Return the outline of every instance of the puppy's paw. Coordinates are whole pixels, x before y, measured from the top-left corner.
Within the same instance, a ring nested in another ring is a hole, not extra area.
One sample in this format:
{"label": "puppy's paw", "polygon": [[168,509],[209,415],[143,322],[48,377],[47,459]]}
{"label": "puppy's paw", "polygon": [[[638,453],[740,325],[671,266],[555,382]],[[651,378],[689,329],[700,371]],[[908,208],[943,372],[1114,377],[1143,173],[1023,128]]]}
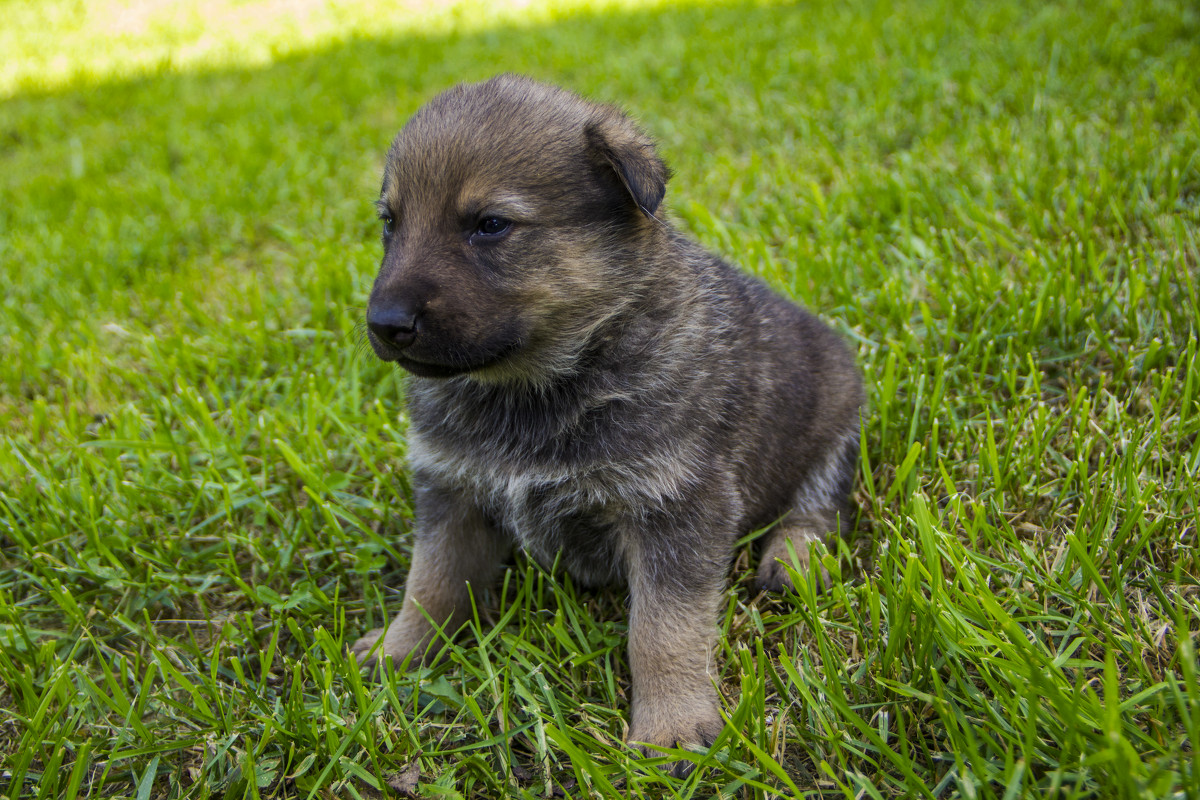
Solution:
{"label": "puppy's paw", "polygon": [[350,646],[349,651],[351,655],[355,657],[360,667],[376,667],[381,660],[382,648],[374,649],[378,641],[385,635],[387,628],[381,627],[370,631]]}
{"label": "puppy's paw", "polygon": [[792,558],[788,548],[789,540],[794,548],[796,559],[796,571],[803,575],[814,569],[819,570],[817,576],[817,590],[821,591],[830,586],[830,575],[818,558],[813,557],[812,546],[820,541],[818,537],[806,532],[794,532],[789,536],[784,532],[780,532],[764,547],[755,582],[756,589],[760,591],[779,592],[791,591],[795,587],[785,564],[792,565]]}
{"label": "puppy's paw", "polygon": [[[761,564],[757,572],[755,582],[755,590],[776,593],[781,593],[793,591],[795,587],[790,574],[780,559],[774,558]],[[817,569],[816,586],[818,593],[823,591],[830,586],[830,576],[827,570],[818,562],[814,563],[811,559],[800,559],[798,572],[803,575],[813,568]],[[790,558],[787,563],[791,565]]]}
{"label": "puppy's paw", "polygon": [[356,658],[360,667],[371,668],[376,676],[381,675],[385,660],[390,659],[395,668],[399,669],[406,659],[412,654],[411,667],[416,667],[429,661],[430,653],[426,650],[430,639],[429,632],[423,625],[417,630],[409,630],[402,620],[398,620],[389,627],[373,629],[350,646],[350,654]]}
{"label": "puppy's paw", "polygon": [[[710,747],[722,730],[724,723],[718,713],[714,710],[702,715],[673,721],[657,720],[632,726],[627,738],[630,745],[644,757],[654,757],[663,755],[656,747],[669,748],[706,749]],[[664,765],[666,771],[678,778],[686,777],[695,766],[692,761],[677,761]]]}

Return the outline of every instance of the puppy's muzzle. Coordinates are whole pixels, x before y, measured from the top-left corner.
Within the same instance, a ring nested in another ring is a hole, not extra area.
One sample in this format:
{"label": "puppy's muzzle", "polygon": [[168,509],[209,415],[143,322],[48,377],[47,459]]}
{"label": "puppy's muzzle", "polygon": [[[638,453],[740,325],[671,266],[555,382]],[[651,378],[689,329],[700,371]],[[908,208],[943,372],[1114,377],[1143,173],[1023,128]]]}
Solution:
{"label": "puppy's muzzle", "polygon": [[367,325],[370,332],[381,342],[397,349],[405,349],[415,341],[420,328],[420,308],[415,304],[395,303],[381,306],[374,305],[370,306],[367,313]]}

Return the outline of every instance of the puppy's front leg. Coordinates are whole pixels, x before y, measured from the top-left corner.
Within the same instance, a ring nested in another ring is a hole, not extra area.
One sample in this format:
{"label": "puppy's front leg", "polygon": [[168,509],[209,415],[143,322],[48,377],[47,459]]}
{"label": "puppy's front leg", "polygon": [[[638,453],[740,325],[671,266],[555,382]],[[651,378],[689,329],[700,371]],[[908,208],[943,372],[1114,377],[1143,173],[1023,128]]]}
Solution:
{"label": "puppy's front leg", "polygon": [[631,594],[629,646],[633,696],[629,742],[664,746],[708,746],[723,728],[714,681],[716,676],[713,651],[718,632],[716,622],[724,587],[730,538],[712,531],[698,537],[690,524],[687,530],[643,530],[631,537],[633,546],[626,549],[626,566]]}
{"label": "puppy's front leg", "polygon": [[470,618],[472,592],[487,589],[495,582],[511,544],[488,523],[480,509],[468,499],[438,485],[425,485],[417,490],[415,538],[412,561],[402,606],[398,617],[386,628],[374,629],[350,647],[361,664],[373,665],[389,656],[397,665],[410,653],[414,653],[414,664],[426,661],[432,657],[436,648],[433,623],[443,626],[448,633],[453,633]]}

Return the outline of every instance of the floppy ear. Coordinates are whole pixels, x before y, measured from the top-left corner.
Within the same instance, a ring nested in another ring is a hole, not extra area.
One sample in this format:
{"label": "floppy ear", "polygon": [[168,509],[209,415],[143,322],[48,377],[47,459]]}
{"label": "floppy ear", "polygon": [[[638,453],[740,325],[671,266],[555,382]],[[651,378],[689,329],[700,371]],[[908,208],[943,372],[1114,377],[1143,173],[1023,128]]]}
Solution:
{"label": "floppy ear", "polygon": [[601,165],[613,170],[639,209],[649,217],[653,217],[665,194],[666,183],[670,176],[669,170],[656,152],[654,142],[621,113],[607,109],[586,125],[585,134],[590,154]]}

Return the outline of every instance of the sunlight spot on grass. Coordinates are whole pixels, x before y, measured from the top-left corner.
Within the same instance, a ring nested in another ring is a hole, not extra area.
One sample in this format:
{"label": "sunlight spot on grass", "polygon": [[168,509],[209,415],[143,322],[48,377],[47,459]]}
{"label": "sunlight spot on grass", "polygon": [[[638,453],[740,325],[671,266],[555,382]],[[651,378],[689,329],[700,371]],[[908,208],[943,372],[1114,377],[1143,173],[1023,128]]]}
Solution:
{"label": "sunlight spot on grass", "polygon": [[433,37],[476,32],[503,27],[523,27],[549,22],[579,13],[616,12],[677,6],[714,5],[713,0],[682,2],[675,0],[407,0],[341,3],[330,0],[215,0],[203,3],[162,0],[107,0],[90,4],[60,0],[49,3],[19,3],[5,7],[6,22],[0,29],[0,98],[122,79],[147,74],[209,68],[260,66],[352,38],[378,38],[417,33]]}

